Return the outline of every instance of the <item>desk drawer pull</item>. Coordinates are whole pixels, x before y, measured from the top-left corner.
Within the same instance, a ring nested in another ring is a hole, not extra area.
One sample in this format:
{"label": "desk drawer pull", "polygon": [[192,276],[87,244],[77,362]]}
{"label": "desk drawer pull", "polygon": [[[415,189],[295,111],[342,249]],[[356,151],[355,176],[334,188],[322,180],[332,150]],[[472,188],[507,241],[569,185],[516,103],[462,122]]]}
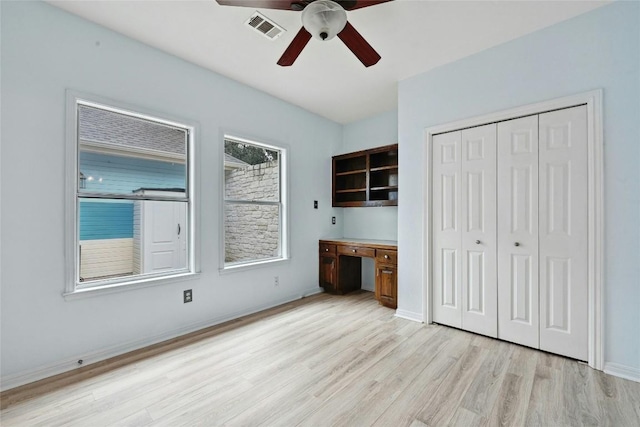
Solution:
{"label": "desk drawer pull", "polygon": [[356,245],[350,246],[345,245],[343,246],[338,246],[337,251],[339,255],[342,255],[354,257],[369,257],[373,258],[376,256],[375,249],[366,247],[354,246]]}
{"label": "desk drawer pull", "polygon": [[389,255],[386,255],[385,253],[384,257],[385,259],[389,259]]}
{"label": "desk drawer pull", "polygon": [[393,274],[393,271],[391,270],[382,270],[382,273],[387,274]]}
{"label": "desk drawer pull", "polygon": [[330,244],[321,243],[320,246],[320,253],[329,254],[335,254],[336,252],[336,245]]}

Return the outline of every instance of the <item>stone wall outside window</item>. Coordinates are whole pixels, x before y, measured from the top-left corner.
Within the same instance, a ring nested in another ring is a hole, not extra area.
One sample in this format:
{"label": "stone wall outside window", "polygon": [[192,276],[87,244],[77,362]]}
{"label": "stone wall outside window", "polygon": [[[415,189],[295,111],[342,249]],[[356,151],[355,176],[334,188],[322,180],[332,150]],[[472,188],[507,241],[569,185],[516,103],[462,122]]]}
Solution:
{"label": "stone wall outside window", "polygon": [[[233,204],[225,203],[225,262],[229,263],[256,260],[277,257],[279,249],[279,207],[274,205]],[[225,171],[225,194],[227,199],[256,200],[262,200],[277,201],[279,196],[279,165],[277,160],[242,168]]]}

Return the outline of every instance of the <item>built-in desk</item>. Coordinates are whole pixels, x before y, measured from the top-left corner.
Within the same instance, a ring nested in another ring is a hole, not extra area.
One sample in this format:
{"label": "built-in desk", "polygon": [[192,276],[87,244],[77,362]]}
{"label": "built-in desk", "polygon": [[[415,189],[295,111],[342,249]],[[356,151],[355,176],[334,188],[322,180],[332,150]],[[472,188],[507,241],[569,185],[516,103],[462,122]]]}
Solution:
{"label": "built-in desk", "polygon": [[375,296],[380,304],[392,308],[397,308],[397,241],[361,239],[339,238],[319,240],[319,278],[320,286],[330,293],[343,294],[354,291],[361,288],[362,277],[361,262],[362,257],[374,258],[376,274],[375,285]]}

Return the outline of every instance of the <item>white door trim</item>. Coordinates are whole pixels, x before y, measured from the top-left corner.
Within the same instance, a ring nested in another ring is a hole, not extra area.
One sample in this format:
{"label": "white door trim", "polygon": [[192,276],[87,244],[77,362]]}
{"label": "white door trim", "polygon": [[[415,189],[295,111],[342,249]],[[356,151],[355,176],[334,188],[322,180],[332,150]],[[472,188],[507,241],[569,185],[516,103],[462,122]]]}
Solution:
{"label": "white door trim", "polygon": [[574,95],[510,109],[430,127],[425,129],[426,152],[424,163],[425,215],[423,249],[424,256],[423,311],[423,318],[426,323],[432,323],[431,297],[432,287],[432,249],[431,245],[432,233],[431,197],[432,199],[431,154],[432,140],[434,135],[545,112],[581,105],[587,105],[588,149],[588,276],[589,303],[588,362],[590,367],[600,370],[604,368],[604,319],[603,304],[604,260],[603,255],[604,231],[603,143],[602,102],[603,91],[599,89]]}

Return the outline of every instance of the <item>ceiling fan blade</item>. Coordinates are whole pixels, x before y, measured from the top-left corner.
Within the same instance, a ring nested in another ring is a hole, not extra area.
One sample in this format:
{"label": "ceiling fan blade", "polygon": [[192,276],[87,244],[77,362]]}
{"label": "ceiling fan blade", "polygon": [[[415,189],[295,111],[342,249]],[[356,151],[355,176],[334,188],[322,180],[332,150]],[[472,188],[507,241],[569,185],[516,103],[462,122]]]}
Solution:
{"label": "ceiling fan blade", "polygon": [[388,2],[394,0],[337,0],[336,2],[340,4],[346,10],[353,10],[370,6],[372,6],[383,3]]}
{"label": "ceiling fan blade", "polygon": [[366,67],[369,67],[377,63],[382,58],[372,47],[357,31],[348,21],[345,27],[338,35],[338,36],[343,42]]}
{"label": "ceiling fan blade", "polygon": [[218,4],[225,6],[236,6],[256,8],[271,9],[288,10],[292,10],[291,3],[298,3],[294,0],[216,0]]}
{"label": "ceiling fan blade", "polygon": [[[307,5],[313,2],[315,0],[216,0],[218,4],[226,6],[236,6],[269,9],[288,10],[301,11]],[[345,10],[352,10],[375,5],[393,0],[336,0]]]}
{"label": "ceiling fan blade", "polygon": [[281,66],[291,66],[295,61],[311,38],[311,34],[303,27],[302,27],[285,51],[281,57],[278,61],[277,64]]}

